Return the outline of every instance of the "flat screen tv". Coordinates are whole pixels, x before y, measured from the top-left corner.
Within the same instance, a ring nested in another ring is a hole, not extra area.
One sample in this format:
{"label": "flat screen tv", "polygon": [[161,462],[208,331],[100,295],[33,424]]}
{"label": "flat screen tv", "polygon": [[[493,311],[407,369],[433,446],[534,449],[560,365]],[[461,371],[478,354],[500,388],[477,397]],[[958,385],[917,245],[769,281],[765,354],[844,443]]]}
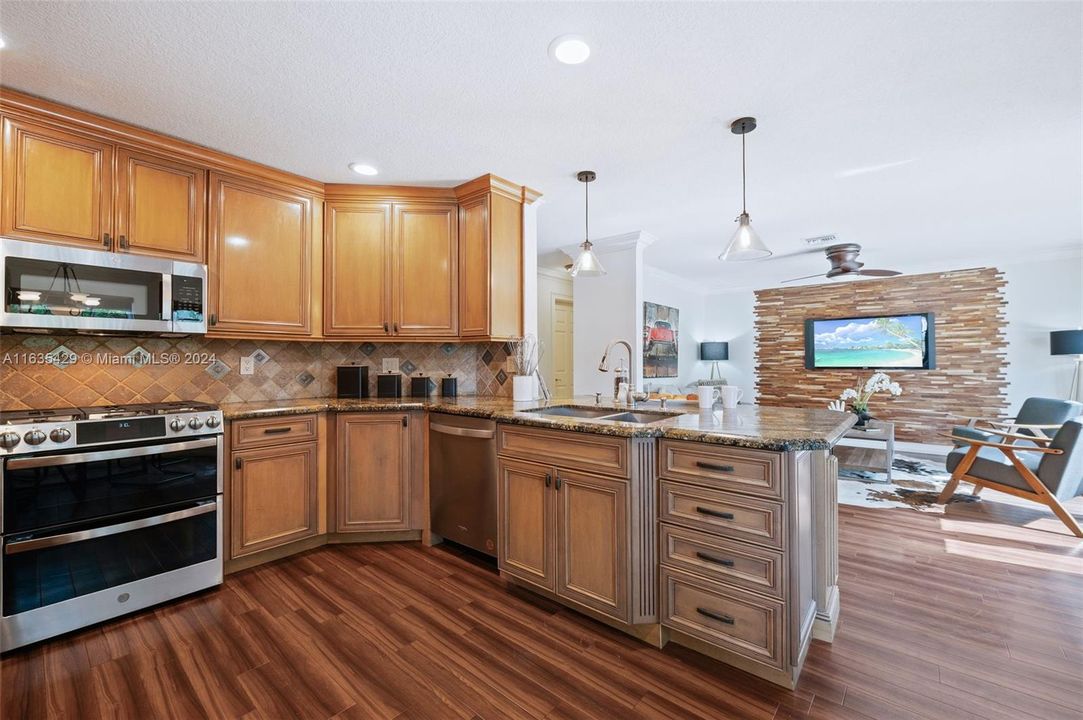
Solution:
{"label": "flat screen tv", "polygon": [[811,319],[805,321],[805,366],[809,369],[935,369],[934,313],[917,313],[896,315],[855,317],[835,319]]}

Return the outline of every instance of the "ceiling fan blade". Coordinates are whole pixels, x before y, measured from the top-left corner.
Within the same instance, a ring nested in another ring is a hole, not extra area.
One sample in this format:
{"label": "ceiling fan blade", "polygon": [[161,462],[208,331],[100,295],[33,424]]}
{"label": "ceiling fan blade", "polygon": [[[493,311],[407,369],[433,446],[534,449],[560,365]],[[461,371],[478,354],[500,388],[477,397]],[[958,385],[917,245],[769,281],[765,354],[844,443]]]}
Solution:
{"label": "ceiling fan blade", "polygon": [[899,271],[881,269],[861,269],[854,272],[860,275],[866,276],[885,277],[897,276],[903,274]]}
{"label": "ceiling fan blade", "polygon": [[782,283],[788,283],[808,279],[826,277],[821,273],[797,278],[795,278],[782,281]]}

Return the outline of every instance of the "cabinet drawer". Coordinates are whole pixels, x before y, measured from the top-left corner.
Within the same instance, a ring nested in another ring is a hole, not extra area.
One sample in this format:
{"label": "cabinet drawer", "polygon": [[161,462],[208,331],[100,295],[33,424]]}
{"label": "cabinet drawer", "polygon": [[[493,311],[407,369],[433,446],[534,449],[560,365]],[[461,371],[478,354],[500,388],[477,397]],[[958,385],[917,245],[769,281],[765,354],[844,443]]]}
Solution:
{"label": "cabinet drawer", "polygon": [[781,549],[783,545],[783,506],[776,502],[663,480],[660,484],[661,501],[660,520],[674,523],[736,539],[762,544]]}
{"label": "cabinet drawer", "polygon": [[742,590],[700,579],[684,573],[663,567],[661,571],[662,585],[662,624],[719,647],[776,668],[783,667],[784,649],[785,606],[781,601],[756,595]]}
{"label": "cabinet drawer", "polygon": [[232,422],[231,438],[232,450],[237,450],[313,440],[317,439],[317,414],[312,414],[241,420]]}
{"label": "cabinet drawer", "polygon": [[535,461],[551,466],[566,466],[584,471],[591,471],[628,478],[630,474],[629,453],[629,440],[573,431],[558,431],[528,427],[499,424],[498,429],[498,453],[503,456]]}
{"label": "cabinet drawer", "polygon": [[662,439],[660,443],[660,476],[720,489],[779,499],[784,498],[781,476],[781,455],[773,452],[717,447],[701,443],[693,443]]}
{"label": "cabinet drawer", "polygon": [[659,528],[661,545],[661,562],[674,568],[702,575],[708,579],[753,590],[782,598],[782,568],[783,556],[781,552],[696,531],[662,524]]}

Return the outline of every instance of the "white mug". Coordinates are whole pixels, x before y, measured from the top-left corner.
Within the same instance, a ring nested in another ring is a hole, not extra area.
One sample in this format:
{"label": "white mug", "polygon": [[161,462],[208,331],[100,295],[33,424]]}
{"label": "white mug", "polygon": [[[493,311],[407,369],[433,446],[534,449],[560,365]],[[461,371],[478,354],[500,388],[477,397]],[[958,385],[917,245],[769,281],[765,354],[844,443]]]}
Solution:
{"label": "white mug", "polygon": [[698,404],[700,409],[712,409],[715,402],[719,397],[719,392],[718,388],[709,386],[701,386],[697,388],[698,394]]}
{"label": "white mug", "polygon": [[736,386],[726,385],[719,388],[721,403],[723,408],[736,408],[743,395],[742,389]]}

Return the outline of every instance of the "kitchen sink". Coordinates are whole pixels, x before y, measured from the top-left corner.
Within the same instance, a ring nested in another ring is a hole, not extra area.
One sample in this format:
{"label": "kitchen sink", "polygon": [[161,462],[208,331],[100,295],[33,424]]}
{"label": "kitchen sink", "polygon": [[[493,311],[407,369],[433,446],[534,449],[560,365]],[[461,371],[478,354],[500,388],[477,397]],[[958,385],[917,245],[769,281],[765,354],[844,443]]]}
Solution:
{"label": "kitchen sink", "polygon": [[553,407],[532,409],[524,411],[531,413],[542,415],[552,416],[582,418],[589,418],[594,419],[613,414],[614,408],[590,408],[570,406],[555,406]]}
{"label": "kitchen sink", "polygon": [[648,424],[668,419],[679,415],[682,413],[675,413],[651,411],[628,411],[615,414],[607,415],[598,418],[603,420],[625,422],[641,424]]}

